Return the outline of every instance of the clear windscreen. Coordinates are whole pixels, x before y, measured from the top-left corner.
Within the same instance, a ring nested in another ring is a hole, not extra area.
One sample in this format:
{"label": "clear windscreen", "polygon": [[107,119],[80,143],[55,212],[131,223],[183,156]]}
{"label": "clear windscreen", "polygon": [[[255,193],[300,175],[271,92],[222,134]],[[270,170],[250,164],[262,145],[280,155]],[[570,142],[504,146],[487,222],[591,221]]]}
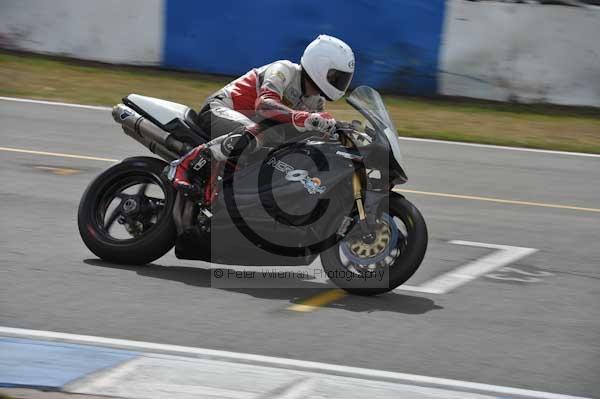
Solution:
{"label": "clear windscreen", "polygon": [[393,156],[400,166],[402,159],[397,135],[397,131],[384,103],[379,93],[370,87],[366,86],[360,86],[353,90],[353,91],[347,99],[347,102],[363,115],[368,120],[375,130],[383,134],[389,143]]}
{"label": "clear windscreen", "polygon": [[394,131],[397,131],[390,117],[386,107],[379,93],[370,87],[366,86],[361,86],[354,89],[348,98],[348,102],[360,112],[364,115],[366,111],[376,117],[382,123]]}

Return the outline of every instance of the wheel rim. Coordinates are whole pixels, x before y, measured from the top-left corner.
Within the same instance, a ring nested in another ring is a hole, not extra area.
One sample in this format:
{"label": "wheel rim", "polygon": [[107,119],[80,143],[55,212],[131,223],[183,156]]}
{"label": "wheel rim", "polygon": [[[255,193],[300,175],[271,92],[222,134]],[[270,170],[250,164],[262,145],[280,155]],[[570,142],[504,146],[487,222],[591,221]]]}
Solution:
{"label": "wheel rim", "polygon": [[349,238],[342,240],[339,245],[339,256],[342,263],[349,271],[357,274],[391,267],[402,254],[406,244],[407,231],[406,227],[401,219],[396,217],[392,217],[385,212],[377,221],[377,225],[374,231],[375,235],[375,240],[372,244],[364,243],[362,240]]}
{"label": "wheel rim", "polygon": [[98,230],[107,240],[117,243],[128,243],[138,240],[153,230],[156,225],[160,223],[165,216],[166,190],[162,181],[159,177],[151,174],[130,174],[126,176],[120,176],[109,182],[101,192],[95,207],[94,220]]}

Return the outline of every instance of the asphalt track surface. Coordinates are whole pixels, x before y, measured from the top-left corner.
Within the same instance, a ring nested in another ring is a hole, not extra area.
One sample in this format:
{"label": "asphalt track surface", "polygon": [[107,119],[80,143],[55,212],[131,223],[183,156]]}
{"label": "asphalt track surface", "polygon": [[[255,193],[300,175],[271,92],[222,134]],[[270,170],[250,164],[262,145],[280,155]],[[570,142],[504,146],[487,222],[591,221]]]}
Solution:
{"label": "asphalt track surface", "polygon": [[[76,209],[82,192],[93,177],[109,166],[109,161],[39,155],[1,150],[0,326],[64,332],[269,355],[584,396],[598,396],[600,382],[600,158],[415,141],[401,141],[410,182],[403,188],[421,192],[457,195],[461,198],[427,194],[405,194],[425,214],[430,233],[430,247],[424,263],[408,284],[416,286],[492,252],[488,249],[451,244],[452,239],[531,248],[539,251],[444,294],[400,291],[373,298],[347,296],[327,301],[312,312],[290,312],[289,307],[332,288],[307,280],[287,281],[281,289],[275,280],[272,288],[212,288],[209,264],[179,260],[169,254],[148,267],[138,268],[109,264],[97,260],[82,244],[76,228]],[[84,109],[0,100],[0,147],[117,159],[148,152],[121,132],[106,110]],[[584,210],[484,201],[467,197],[484,197],[578,207]]]}

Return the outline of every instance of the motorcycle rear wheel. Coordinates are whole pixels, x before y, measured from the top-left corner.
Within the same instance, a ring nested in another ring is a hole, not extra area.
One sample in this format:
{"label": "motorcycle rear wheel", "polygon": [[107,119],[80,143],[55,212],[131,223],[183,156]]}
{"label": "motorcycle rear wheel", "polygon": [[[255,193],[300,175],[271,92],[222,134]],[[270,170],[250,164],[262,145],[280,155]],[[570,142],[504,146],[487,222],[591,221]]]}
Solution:
{"label": "motorcycle rear wheel", "polygon": [[367,296],[377,295],[393,290],[408,280],[418,269],[425,255],[428,241],[428,233],[425,221],[419,210],[411,203],[402,196],[391,192],[389,202],[389,209],[384,211],[392,218],[399,218],[407,231],[400,233],[395,248],[390,248],[391,251],[399,251],[398,257],[388,266],[383,267],[378,266],[372,270],[374,271],[351,269],[343,263],[340,246],[344,244],[344,239],[321,254],[321,260],[325,273],[334,284],[352,294]]}
{"label": "motorcycle rear wheel", "polygon": [[[101,259],[115,263],[133,265],[142,265],[147,264],[165,255],[174,245],[176,237],[176,229],[172,214],[176,193],[170,183],[163,177],[162,172],[167,163],[157,158],[145,157],[134,157],[126,159],[103,172],[88,186],[81,199],[78,211],[78,226],[81,237],[88,249]],[[149,188],[154,194],[147,194]]]}

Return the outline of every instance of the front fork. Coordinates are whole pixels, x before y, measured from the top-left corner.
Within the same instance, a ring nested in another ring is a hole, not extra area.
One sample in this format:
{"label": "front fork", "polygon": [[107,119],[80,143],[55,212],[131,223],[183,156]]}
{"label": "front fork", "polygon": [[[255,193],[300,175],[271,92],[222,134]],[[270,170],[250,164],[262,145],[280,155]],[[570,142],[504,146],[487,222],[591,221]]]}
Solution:
{"label": "front fork", "polygon": [[362,195],[362,187],[361,178],[358,172],[355,170],[353,174],[352,183],[354,199],[356,203],[360,221],[362,222],[366,220],[366,214],[364,208],[363,200]]}
{"label": "front fork", "polygon": [[[361,177],[359,173],[359,169],[355,167],[352,179],[353,194],[359,215],[359,219],[362,225],[366,220],[366,215],[363,201]],[[343,145],[348,148],[354,148],[354,143],[349,138],[345,136],[341,136],[340,140]]]}
{"label": "front fork", "polygon": [[362,186],[361,177],[358,171],[355,169],[352,179],[353,194],[357,209],[359,217],[359,227],[361,234],[361,239],[364,243],[369,244],[373,243],[376,237],[368,223],[367,217],[363,200],[362,190]]}
{"label": "front fork", "polygon": [[[374,241],[375,237],[368,225],[367,217],[363,200],[363,191],[361,175],[359,173],[360,168],[355,168],[352,179],[353,196],[355,201],[359,217],[359,227],[361,232],[362,240],[366,243],[370,243]],[[343,145],[349,148],[354,147],[354,143],[347,136],[342,136],[341,141]]]}
{"label": "front fork", "polygon": [[369,244],[373,243],[375,240],[375,235],[372,230],[367,217],[367,213],[365,211],[365,205],[363,199],[363,191],[361,175],[362,170],[357,168],[352,175],[352,190],[354,197],[354,201],[356,204],[356,209],[358,212],[358,226],[360,230],[361,239],[364,243]]}

